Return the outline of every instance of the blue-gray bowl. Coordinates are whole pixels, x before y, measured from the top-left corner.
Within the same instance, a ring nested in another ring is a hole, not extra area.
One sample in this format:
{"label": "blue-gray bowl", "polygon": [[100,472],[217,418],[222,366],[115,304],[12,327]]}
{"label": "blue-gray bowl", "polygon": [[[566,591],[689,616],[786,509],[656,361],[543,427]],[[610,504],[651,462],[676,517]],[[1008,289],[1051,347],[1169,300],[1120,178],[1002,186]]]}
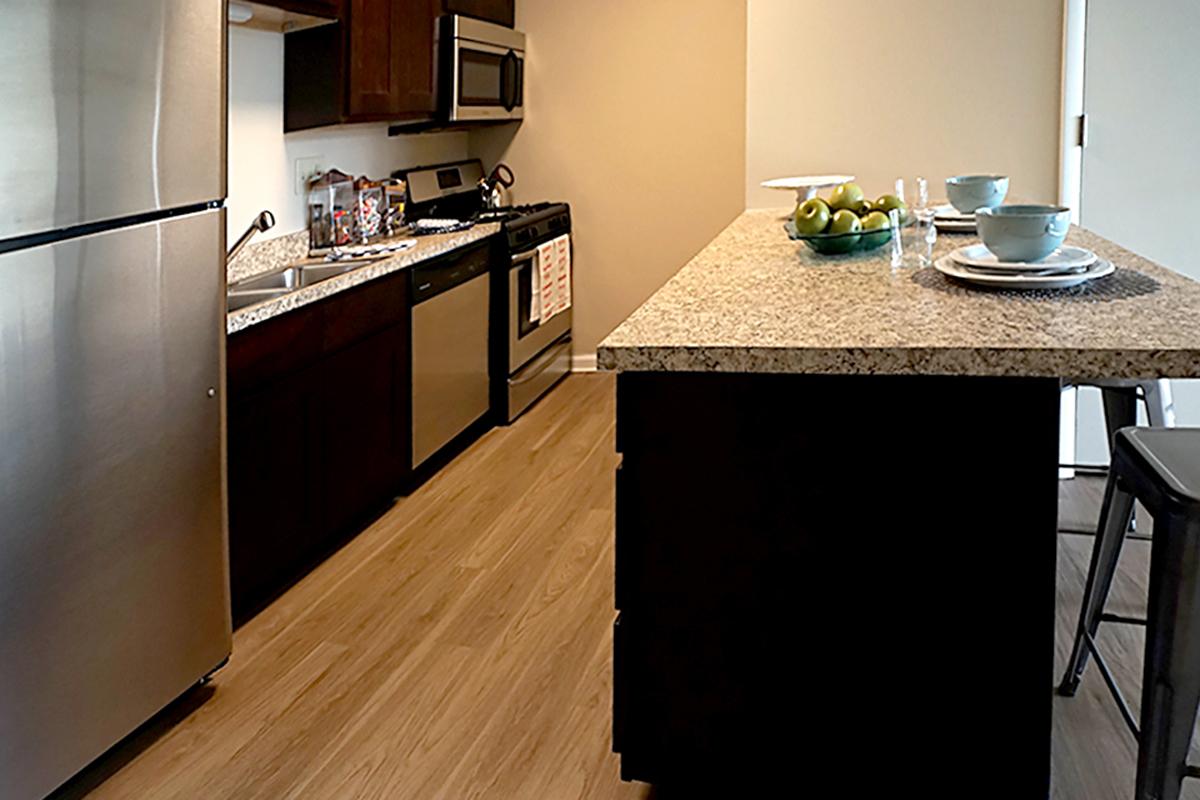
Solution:
{"label": "blue-gray bowl", "polygon": [[986,247],[1002,261],[1033,262],[1046,257],[1062,244],[1070,227],[1070,211],[1067,207],[1048,205],[1007,205],[994,208],[980,208],[976,213],[977,230]]}
{"label": "blue-gray bowl", "polygon": [[966,214],[972,213],[981,208],[989,208],[999,206],[1005,200],[1010,180],[1007,176],[991,175],[962,175],[946,179],[946,189],[949,202],[960,212]]}

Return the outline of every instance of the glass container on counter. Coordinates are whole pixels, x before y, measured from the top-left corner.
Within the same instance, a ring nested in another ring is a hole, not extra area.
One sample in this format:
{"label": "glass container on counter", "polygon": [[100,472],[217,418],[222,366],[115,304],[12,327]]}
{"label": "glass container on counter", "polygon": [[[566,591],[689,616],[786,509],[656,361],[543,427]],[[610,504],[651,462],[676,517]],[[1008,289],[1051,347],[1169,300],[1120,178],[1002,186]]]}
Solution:
{"label": "glass container on counter", "polygon": [[360,178],[355,183],[354,229],[353,236],[359,242],[364,244],[383,233],[386,212],[384,187],[382,183],[370,181],[365,178]]}
{"label": "glass container on counter", "polygon": [[308,195],[310,250],[317,251],[352,243],[355,235],[355,220],[357,204],[357,194],[353,178],[337,170],[331,170],[310,181]]}

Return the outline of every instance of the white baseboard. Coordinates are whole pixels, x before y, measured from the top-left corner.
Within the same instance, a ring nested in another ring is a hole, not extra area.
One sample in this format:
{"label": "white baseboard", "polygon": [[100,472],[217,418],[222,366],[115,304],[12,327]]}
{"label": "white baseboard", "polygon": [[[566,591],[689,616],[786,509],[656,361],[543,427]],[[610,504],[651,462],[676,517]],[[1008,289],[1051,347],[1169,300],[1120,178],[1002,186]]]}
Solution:
{"label": "white baseboard", "polygon": [[595,372],[597,369],[597,355],[593,352],[591,353],[578,353],[572,355],[572,372]]}

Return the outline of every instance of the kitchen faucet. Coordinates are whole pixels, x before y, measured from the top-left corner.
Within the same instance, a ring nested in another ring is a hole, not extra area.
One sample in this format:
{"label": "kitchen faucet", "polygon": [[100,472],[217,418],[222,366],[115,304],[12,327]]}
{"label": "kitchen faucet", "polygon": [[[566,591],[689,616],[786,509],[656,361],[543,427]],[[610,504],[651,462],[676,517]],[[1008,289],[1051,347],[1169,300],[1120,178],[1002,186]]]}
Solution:
{"label": "kitchen faucet", "polygon": [[275,218],[269,210],[264,210],[256,217],[248,228],[229,250],[227,256],[227,265],[233,261],[240,252],[256,233],[264,232],[275,226]]}

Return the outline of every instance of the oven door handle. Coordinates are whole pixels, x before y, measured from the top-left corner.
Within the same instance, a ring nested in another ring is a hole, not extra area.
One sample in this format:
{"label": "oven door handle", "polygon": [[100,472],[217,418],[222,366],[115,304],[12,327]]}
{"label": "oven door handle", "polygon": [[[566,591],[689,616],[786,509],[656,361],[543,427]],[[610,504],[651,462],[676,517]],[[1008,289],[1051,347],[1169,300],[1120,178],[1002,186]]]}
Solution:
{"label": "oven door handle", "polygon": [[538,247],[530,250],[513,255],[511,260],[513,265],[526,260],[532,261],[537,257]]}

